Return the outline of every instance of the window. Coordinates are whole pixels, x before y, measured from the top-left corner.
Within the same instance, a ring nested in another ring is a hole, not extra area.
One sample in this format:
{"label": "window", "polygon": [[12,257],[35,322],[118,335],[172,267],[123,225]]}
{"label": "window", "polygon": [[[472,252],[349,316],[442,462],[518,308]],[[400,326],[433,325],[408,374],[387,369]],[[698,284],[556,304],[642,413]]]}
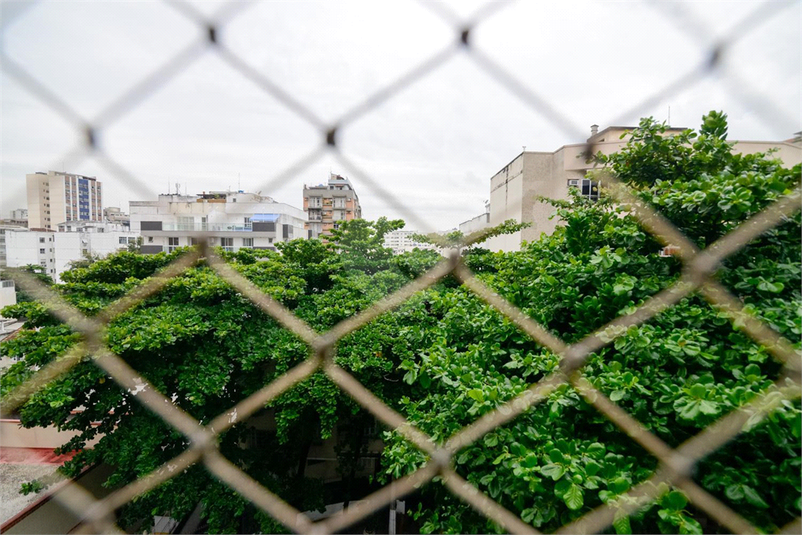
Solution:
{"label": "window", "polygon": [[46,250],[47,249],[41,248],[39,250],[40,255],[41,254],[45,254]]}
{"label": "window", "polygon": [[598,182],[587,179],[582,179],[580,182],[580,192],[582,196],[595,201],[599,199],[599,189],[600,187]]}
{"label": "window", "polygon": [[251,221],[251,217],[244,217],[244,227],[247,229],[251,229],[252,227]]}
{"label": "window", "polygon": [[128,238],[126,237],[119,237],[119,244],[122,245],[127,245],[128,241]]}
{"label": "window", "polygon": [[39,240],[40,243],[45,243],[45,239],[44,237],[40,237]]}
{"label": "window", "polygon": [[168,237],[168,252],[173,252],[179,245],[179,238],[177,237]]}
{"label": "window", "polygon": [[243,238],[242,241],[242,245],[243,247],[252,248],[253,246],[253,238]]}
{"label": "window", "polygon": [[221,245],[225,251],[229,251],[229,252],[233,251],[233,238],[221,238]]}
{"label": "window", "polygon": [[9,288],[14,287],[14,281],[8,280],[4,281],[2,281],[2,287],[5,288]]}
{"label": "window", "polygon": [[153,238],[154,237],[150,236],[148,238],[148,243],[153,243]]}

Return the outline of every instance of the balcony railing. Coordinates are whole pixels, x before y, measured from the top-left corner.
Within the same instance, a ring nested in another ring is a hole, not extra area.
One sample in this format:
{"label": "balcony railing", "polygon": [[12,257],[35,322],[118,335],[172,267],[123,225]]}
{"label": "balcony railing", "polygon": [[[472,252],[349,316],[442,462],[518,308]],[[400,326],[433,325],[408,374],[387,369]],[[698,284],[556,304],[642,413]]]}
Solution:
{"label": "balcony railing", "polygon": [[252,231],[252,224],[243,224],[239,225],[233,224],[216,224],[206,223],[182,224],[163,223],[162,227],[162,231],[186,231],[209,232],[209,231],[248,232]]}

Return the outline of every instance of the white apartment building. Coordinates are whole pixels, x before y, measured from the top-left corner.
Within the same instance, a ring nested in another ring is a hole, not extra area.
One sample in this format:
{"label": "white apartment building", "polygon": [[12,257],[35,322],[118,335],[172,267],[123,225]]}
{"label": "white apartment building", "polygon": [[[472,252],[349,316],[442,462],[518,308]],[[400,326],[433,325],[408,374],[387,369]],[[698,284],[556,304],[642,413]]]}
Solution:
{"label": "white apartment building", "polygon": [[489,220],[490,212],[490,203],[489,200],[485,202],[485,212],[459,224],[458,229],[464,236],[468,236],[474,233],[485,229],[490,226]]}
{"label": "white apartment building", "polygon": [[60,225],[58,231],[51,230],[5,229],[6,263],[8,267],[23,267],[27,265],[40,265],[45,268],[46,273],[59,283],[61,274],[68,269],[71,262],[81,260],[88,254],[103,256],[127,248],[128,244],[137,242],[138,233],[132,232],[121,225],[89,222],[69,222]]}
{"label": "white apartment building", "polygon": [[125,226],[130,227],[130,216],[127,214],[122,212],[119,207],[107,207],[103,209],[103,219],[108,222],[121,224]]}
{"label": "white apartment building", "polygon": [[[16,296],[16,290],[14,280],[4,280],[0,279],[0,311],[7,306],[11,306],[17,303]],[[3,329],[0,326],[0,331]],[[1,314],[0,318],[2,318]]]}
{"label": "white apartment building", "polygon": [[19,209],[11,210],[10,217],[11,220],[26,221],[28,220],[28,210],[24,208]]}
{"label": "white apartment building", "polygon": [[[530,242],[538,239],[541,233],[552,233],[559,221],[549,218],[557,211],[549,205],[538,201],[537,197],[542,196],[554,199],[567,199],[570,187],[577,187],[583,195],[596,200],[599,194],[599,185],[584,177],[596,164],[587,162],[583,154],[587,143],[593,143],[595,153],[612,154],[625,146],[634,127],[610,126],[599,132],[597,125],[591,125],[591,135],[585,143],[565,145],[553,152],[523,151],[490,179],[490,205],[489,226],[495,226],[511,218],[518,222],[530,222],[532,226],[513,234],[499,236],[489,239],[483,246],[495,251],[518,251],[523,240]],[[776,149],[774,156],[790,167],[802,162],[802,143],[797,139],[778,142],[750,141],[736,141],[733,149],[734,153],[749,154]],[[667,136],[681,132],[685,128],[668,128]]]}
{"label": "white apartment building", "polygon": [[41,172],[26,175],[28,211],[28,227],[34,229],[51,229],[64,222],[76,220],[81,221],[102,221],[102,184],[95,177],[91,177],[54,171],[49,171],[45,173]]}
{"label": "white apartment building", "polygon": [[241,248],[266,249],[275,250],[275,243],[307,237],[305,211],[258,194],[238,192],[212,192],[195,195],[163,194],[156,201],[130,201],[130,219],[131,231],[141,235],[143,239],[141,251],[147,254],[172,251],[179,247],[197,244],[199,239],[207,238],[210,245],[223,247],[226,251],[235,251]]}
{"label": "white apartment building", "polygon": [[384,247],[393,250],[394,254],[400,254],[414,250],[416,248],[423,250],[436,250],[435,245],[428,243],[421,243],[414,240],[412,236],[419,233],[413,230],[394,230],[384,235]]}

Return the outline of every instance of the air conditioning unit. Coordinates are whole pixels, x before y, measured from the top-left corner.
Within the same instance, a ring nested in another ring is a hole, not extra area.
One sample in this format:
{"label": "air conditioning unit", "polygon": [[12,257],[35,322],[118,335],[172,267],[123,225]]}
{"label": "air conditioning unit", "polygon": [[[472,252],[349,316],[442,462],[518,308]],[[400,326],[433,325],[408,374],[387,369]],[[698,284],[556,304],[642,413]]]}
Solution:
{"label": "air conditioning unit", "polygon": [[569,179],[568,182],[568,186],[579,186],[579,179]]}

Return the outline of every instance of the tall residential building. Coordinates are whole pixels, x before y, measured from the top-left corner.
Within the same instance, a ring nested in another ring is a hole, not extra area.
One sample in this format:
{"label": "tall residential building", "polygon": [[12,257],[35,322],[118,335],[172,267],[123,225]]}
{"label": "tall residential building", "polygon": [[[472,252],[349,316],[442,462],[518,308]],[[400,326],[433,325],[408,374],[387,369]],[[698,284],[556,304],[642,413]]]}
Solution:
{"label": "tall residential building", "polygon": [[[490,179],[490,212],[488,224],[493,227],[511,218],[518,222],[529,222],[531,226],[513,234],[493,237],[482,246],[495,251],[515,251],[520,249],[522,241],[534,241],[543,233],[552,233],[558,223],[558,219],[550,219],[557,209],[536,199],[540,196],[555,199],[568,199],[570,186],[578,188],[581,194],[591,199],[598,199],[599,185],[585,176],[596,165],[592,162],[587,162],[582,152],[586,149],[586,143],[564,145],[553,152],[523,151]],[[783,161],[785,166],[790,167],[802,162],[802,142],[798,138],[777,142],[753,141],[736,141],[732,152],[746,154],[775,150],[773,156]],[[597,125],[593,125],[587,143],[593,143],[595,151],[610,154],[618,151],[625,146],[634,127],[611,126],[599,131]],[[684,128],[669,128],[666,135],[672,135],[685,130]]]}
{"label": "tall residential building", "polygon": [[130,227],[132,232],[141,233],[142,240],[141,253],[152,254],[172,251],[179,247],[197,244],[199,239],[206,238],[210,245],[223,247],[226,251],[235,251],[241,248],[264,249],[274,250],[277,242],[307,237],[305,213],[300,209],[257,194],[240,191],[236,192],[212,192],[195,195],[163,194],[156,201],[130,201]]}
{"label": "tall residential building", "polygon": [[26,175],[28,210],[28,227],[32,229],[51,229],[66,221],[102,221],[102,183],[95,178],[55,171],[49,171],[45,173],[41,172]]}
{"label": "tall residential building", "polygon": [[303,208],[308,217],[307,229],[309,238],[316,238],[330,234],[332,230],[338,228],[340,221],[348,221],[362,218],[360,202],[357,194],[348,178],[332,173],[327,184],[321,184],[314,186],[304,186],[303,193]]}

